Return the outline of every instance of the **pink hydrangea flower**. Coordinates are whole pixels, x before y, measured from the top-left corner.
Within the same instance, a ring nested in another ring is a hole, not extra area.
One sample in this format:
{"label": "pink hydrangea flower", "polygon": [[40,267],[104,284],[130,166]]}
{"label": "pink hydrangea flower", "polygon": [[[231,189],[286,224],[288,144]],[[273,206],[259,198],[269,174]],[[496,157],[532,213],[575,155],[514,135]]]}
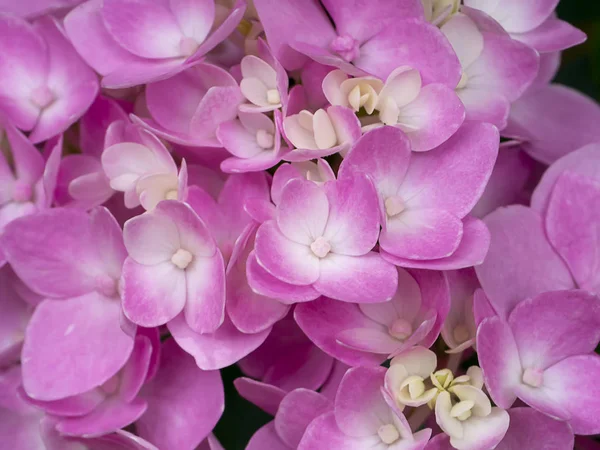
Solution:
{"label": "pink hydrangea flower", "polygon": [[257,233],[254,257],[257,265],[250,261],[248,267],[250,284],[273,284],[287,290],[291,296],[299,295],[306,299],[314,299],[321,294],[343,301],[368,303],[386,301],[392,297],[397,285],[397,273],[391,265],[382,260],[379,254],[372,251],[379,233],[379,217],[375,190],[366,176],[359,174],[342,181],[330,181],[319,187],[312,182],[295,179],[289,181],[283,189],[281,200],[276,209],[276,220],[269,220],[262,224]]}
{"label": "pink hydrangea flower", "polygon": [[351,365],[376,365],[416,345],[430,346],[437,338],[447,315],[449,306],[449,294],[446,280],[442,273],[434,273],[426,271],[398,269],[398,290],[390,301],[383,303],[367,304],[354,304],[339,302],[323,297],[313,302],[297,305],[295,312],[295,317],[301,327],[315,344],[339,360]]}
{"label": "pink hydrangea flower", "polygon": [[[498,131],[489,124],[467,123],[451,138],[435,150],[423,153],[412,153],[407,136],[400,130],[392,127],[380,128],[365,134],[342,163],[339,174],[340,179],[359,173],[366,173],[372,180],[378,190],[382,230],[379,241],[383,257],[399,266],[432,269],[455,269],[480,264],[487,251],[489,236],[487,230],[481,221],[467,216],[481,194],[490,175],[497,155],[498,143]],[[462,164],[447,164],[451,161],[461,160]]]}
{"label": "pink hydrangea flower", "polygon": [[19,18],[5,14],[0,17],[0,29],[7,42],[0,60],[0,76],[2,80],[0,91],[0,109],[16,127],[26,131],[32,131],[29,137],[34,144],[44,141],[64,131],[78,119],[92,103],[98,92],[98,81],[92,70],[86,65],[66,38],[59,26],[52,17],[44,17],[31,24]]}
{"label": "pink hydrangea flower", "polygon": [[486,385],[495,403],[507,409],[518,398],[541,412],[569,423],[576,434],[597,434],[600,429],[598,415],[588,413],[598,408],[598,390],[596,380],[600,372],[600,356],[593,353],[600,340],[600,299],[584,291],[572,290],[547,292],[522,301],[512,311],[506,320],[497,316],[486,318],[479,327],[477,337],[478,356],[484,373]]}
{"label": "pink hydrangea flower", "polygon": [[[239,0],[231,13],[216,29],[212,29],[215,19],[216,9],[214,0],[181,1],[166,3],[158,3],[148,0],[142,2],[131,0],[109,0],[105,1],[89,0],[70,12],[65,20],[65,27],[70,40],[87,63],[103,76],[102,84],[107,87],[118,88],[133,86],[171,77],[200,61],[205,54],[214,48],[230,34],[238,24],[244,14],[245,3]],[[88,46],[93,46],[94,52],[87,51]]]}

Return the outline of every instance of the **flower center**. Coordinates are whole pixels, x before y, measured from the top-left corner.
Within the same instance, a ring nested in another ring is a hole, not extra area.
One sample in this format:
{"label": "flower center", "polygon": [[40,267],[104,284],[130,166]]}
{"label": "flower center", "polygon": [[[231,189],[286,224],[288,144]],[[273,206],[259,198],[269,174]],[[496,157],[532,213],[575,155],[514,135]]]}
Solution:
{"label": "flower center", "polygon": [[178,191],[174,189],[170,190],[165,194],[165,199],[170,200],[177,200],[178,198]]}
{"label": "flower center", "polygon": [[395,425],[391,424],[381,425],[378,430],[378,434],[382,442],[389,445],[394,443],[400,438],[400,434],[398,430]]}
{"label": "flower center", "polygon": [[330,50],[336,53],[341,57],[348,62],[352,61],[358,57],[360,53],[358,42],[354,38],[347,34],[337,37],[330,43]]}
{"label": "flower center", "polygon": [[261,129],[256,132],[256,141],[259,146],[264,149],[269,149],[273,148],[274,144],[274,135],[263,129]]}
{"label": "flower center", "polygon": [[464,324],[459,324],[454,328],[453,332],[453,336],[457,343],[461,343],[466,342],[469,338],[470,337],[469,332],[467,328]]}
{"label": "flower center", "polygon": [[44,85],[37,88],[33,90],[30,98],[31,102],[39,108],[44,109],[54,102],[55,98],[54,94],[48,87]]}
{"label": "flower center", "polygon": [[280,103],[281,101],[280,95],[277,89],[269,89],[266,94],[267,100],[268,103],[272,105],[276,105]]}
{"label": "flower center", "polygon": [[95,279],[95,290],[100,293],[107,297],[114,297],[118,292],[117,280],[116,280],[105,274],[100,274]]}
{"label": "flower center", "polygon": [[13,192],[13,200],[20,203],[25,202],[30,200],[33,194],[31,185],[27,183],[22,182],[18,182],[14,185]]}
{"label": "flower center", "polygon": [[389,328],[389,332],[391,336],[398,339],[403,340],[409,337],[413,332],[411,323],[404,319],[400,318],[394,321]]}
{"label": "flower center", "polygon": [[171,261],[174,265],[183,270],[186,269],[193,259],[193,255],[188,251],[180,248],[172,255]]}
{"label": "flower center", "polygon": [[398,215],[405,210],[405,204],[401,198],[397,196],[392,197],[388,197],[385,201],[385,207],[386,213],[388,217],[394,217]]}
{"label": "flower center", "polygon": [[348,102],[355,112],[358,112],[362,106],[368,114],[372,114],[377,103],[378,98],[378,94],[372,85],[365,81],[361,81],[348,93]]}
{"label": "flower center", "polygon": [[417,375],[413,375],[405,379],[399,388],[401,389],[400,393],[408,397],[412,400],[419,398],[425,391],[425,383],[423,378]]}
{"label": "flower center", "polygon": [[540,387],[543,383],[543,371],[539,369],[527,368],[524,372],[522,378],[523,383],[536,388]]}
{"label": "flower center", "polygon": [[189,37],[183,37],[179,43],[179,49],[182,56],[190,56],[195,53],[195,52],[199,46],[198,42],[194,39]]}
{"label": "flower center", "polygon": [[451,370],[447,369],[443,369],[435,372],[430,377],[432,382],[438,389],[442,390],[446,390],[451,384],[454,379],[454,375]]}
{"label": "flower center", "polygon": [[465,400],[459,402],[454,405],[450,411],[450,416],[459,420],[464,421],[471,417],[472,413],[471,411],[475,404],[472,400]]}
{"label": "flower center", "polygon": [[311,250],[316,256],[320,258],[324,258],[331,251],[331,247],[329,243],[325,238],[321,236],[316,239],[310,246]]}

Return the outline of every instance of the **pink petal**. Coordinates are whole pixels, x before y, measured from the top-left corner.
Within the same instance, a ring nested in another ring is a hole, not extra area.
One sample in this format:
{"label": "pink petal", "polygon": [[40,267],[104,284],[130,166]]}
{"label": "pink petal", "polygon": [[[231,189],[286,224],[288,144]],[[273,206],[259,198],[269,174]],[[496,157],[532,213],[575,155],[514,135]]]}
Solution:
{"label": "pink petal", "polygon": [[515,34],[514,38],[530,46],[535,49],[540,53],[561,51],[580,44],[586,41],[587,37],[585,33],[567,22],[556,18],[550,17],[539,26],[531,30],[524,33]]}
{"label": "pink petal", "polygon": [[99,158],[104,150],[104,138],[109,125],[116,121],[124,121],[128,120],[127,115],[122,106],[115,100],[111,98],[99,95],[81,119],[80,124],[80,136],[79,141],[83,153]]}
{"label": "pink petal", "polygon": [[234,380],[234,385],[240,396],[254,404],[269,414],[275,416],[280,404],[286,393],[283,389],[266,383],[264,383],[244,377],[239,377]]}
{"label": "pink petal", "polygon": [[401,109],[399,121],[411,131],[407,133],[411,141],[413,151],[425,151],[433,149],[443,143],[459,129],[465,118],[465,108],[453,90],[442,84],[430,84],[422,89],[416,99]]}
{"label": "pink petal", "polygon": [[462,221],[452,214],[444,210],[432,209],[410,209],[400,213],[398,216],[388,219],[386,229],[381,232],[380,243],[383,250],[401,258],[423,260],[437,259],[451,256],[459,246],[462,236]]}
{"label": "pink petal", "polygon": [[343,433],[338,427],[336,418],[333,412],[329,412],[313,420],[307,428],[299,447],[304,450],[321,450],[324,442],[329,450],[362,450],[374,444],[373,439],[352,437]]}
{"label": "pink petal", "polygon": [[578,174],[566,171],[557,181],[550,199],[546,216],[546,230],[550,243],[567,264],[576,282],[578,287],[594,292],[600,292],[600,255],[595,251],[600,221],[600,188],[598,184]]}
{"label": "pink petal", "polygon": [[153,352],[153,347],[149,338],[143,335],[138,335],[135,339],[133,350],[128,361],[122,370],[118,396],[125,402],[130,402],[134,400],[145,382],[149,371]]}
{"label": "pink petal", "polygon": [[188,56],[181,53],[180,42],[184,36],[173,14],[164,4],[142,0],[127,0],[123,1],[107,0],[103,2],[102,17],[109,33],[123,48],[138,56],[145,58],[166,58],[182,56]]}
{"label": "pink petal", "polygon": [[381,196],[386,197],[396,195],[408,169],[411,156],[410,142],[406,136],[400,129],[393,127],[382,127],[368,132],[358,140],[340,166],[339,177],[343,178],[351,173],[363,172],[371,178]]}
{"label": "pink petal", "polygon": [[597,297],[580,290],[544,292],[534,298],[525,300],[518,304],[510,315],[509,323],[519,350],[521,362],[525,368],[531,367],[543,370],[567,357],[593,352],[600,338],[600,308]]}
{"label": "pink petal", "polygon": [[598,387],[596,382],[597,376],[600,371],[600,356],[593,354],[569,357],[559,362],[544,372],[544,386],[552,391],[552,398],[571,415],[569,422],[575,434],[594,435],[600,431],[600,420],[597,415],[592,413],[598,406]]}
{"label": "pink petal", "polygon": [[517,397],[516,390],[520,384],[523,371],[519,357],[519,351],[516,341],[508,324],[498,317],[485,319],[478,328],[477,339],[477,348],[479,360],[487,388],[494,402],[501,407],[507,409],[513,404]]}
{"label": "pink petal", "polygon": [[187,324],[195,331],[201,333],[208,333],[213,332],[223,323],[225,311],[225,268],[223,258],[219,250],[213,257],[205,258],[197,258],[186,271],[185,276],[187,294],[184,310],[184,314]]}
{"label": "pink petal", "polygon": [[330,21],[321,5],[314,1],[298,4],[292,0],[281,1],[277,0],[258,0],[254,4],[263,25],[270,46],[274,56],[288,70],[300,68],[306,60],[288,46],[292,37],[288,31],[294,27],[296,36],[300,36],[309,44],[325,47],[337,36]]}
{"label": "pink petal", "polygon": [[333,408],[333,404],[325,397],[313,391],[304,389],[296,389],[285,396],[280,405],[274,420],[275,428],[282,441],[287,444],[290,448],[297,448],[308,425],[316,418],[322,414],[328,412]]}
{"label": "pink petal", "polygon": [[[41,303],[36,310],[28,327],[22,356],[24,387],[28,395],[35,399],[44,400],[55,400],[82,393],[99,386],[117,373],[125,364],[133,347],[133,339],[122,331],[119,325],[120,305],[113,300],[94,293],[58,302],[47,300]],[[47,346],[54,348],[57,352],[47,352]]]}
{"label": "pink petal", "polygon": [[467,216],[463,221],[463,236],[457,249],[450,257],[431,260],[413,260],[397,257],[382,250],[381,253],[386,260],[398,266],[434,270],[452,270],[475,266],[481,264],[486,256],[490,243],[490,234],[485,224],[480,220]]}
{"label": "pink petal", "polygon": [[510,102],[518,99],[532,83],[536,76],[539,68],[539,57],[536,51],[528,46],[510,38],[494,33],[484,33],[484,49],[481,55],[467,70],[469,78],[468,87],[493,91],[503,94]]}
{"label": "pink petal", "polygon": [[362,256],[348,256],[331,253],[325,258],[320,261],[320,276],[313,286],[321,294],[341,301],[363,303],[376,303],[386,301],[392,298],[397,288],[398,276],[396,269],[389,263],[381,258],[380,253],[370,252]]}
{"label": "pink petal", "polygon": [[2,98],[2,106],[8,113],[11,120],[17,127],[28,130],[33,129],[39,114],[39,109],[32,104],[28,100],[33,90],[45,84],[49,64],[46,43],[36,32],[33,27],[24,20],[8,15],[3,15],[0,21],[0,26],[6,41],[0,60],[0,73],[2,77],[0,91]]}
{"label": "pink petal", "polygon": [[187,273],[168,261],[149,266],[138,263],[129,257],[124,264],[121,284],[123,309],[128,319],[139,325],[147,327],[153,327],[165,324],[177,316],[183,309],[186,304]]}
{"label": "pink petal", "polygon": [[437,27],[421,20],[407,19],[393,26],[388,27],[361,46],[360,56],[352,62],[359,68],[382,79],[387,78],[398,66],[409,66],[420,71],[424,84],[441,83],[453,89],[457,85],[461,75],[461,69],[460,64],[451,46]]}
{"label": "pink petal", "polygon": [[[600,132],[595,125],[600,119],[600,108],[597,103],[588,97],[570,88],[555,84],[529,90],[521,98],[511,105],[511,112],[507,129],[503,131],[503,136],[510,137],[517,137],[524,142],[524,149],[535,159],[545,164],[550,164],[563,156],[588,144],[600,140]],[[562,108],[554,108],[555,104],[560,104]]]}
{"label": "pink petal", "polygon": [[574,447],[573,432],[567,423],[555,420],[531,408],[520,407],[518,408],[511,408],[508,412],[510,416],[510,425],[508,430],[502,441],[496,448],[498,450],[510,450],[520,448],[526,448],[532,445],[537,445],[550,448],[554,447],[557,449],[563,448],[565,449]]}
{"label": "pink petal", "polygon": [[181,315],[167,323],[169,330],[181,348],[194,357],[197,365],[204,370],[216,370],[233,364],[257,348],[268,336],[270,329],[254,334],[244,334],[238,330],[227,317],[223,323],[214,333],[198,334],[189,327]]}
{"label": "pink petal", "polygon": [[264,449],[281,450],[287,450],[290,448],[279,436],[278,432],[276,431],[274,421],[271,421],[257,430],[248,443],[245,450],[260,450]]}
{"label": "pink petal", "polygon": [[211,0],[169,0],[170,9],[173,13],[174,17],[185,36],[192,38],[198,43],[202,43],[211,30],[215,15],[215,3]]}
{"label": "pink petal", "polygon": [[224,395],[222,381],[218,371],[203,371],[196,366],[193,359],[177,346],[175,340],[169,339],[163,345],[163,356],[157,376],[143,388],[141,395],[148,403],[148,408],[145,414],[137,421],[136,426],[140,436],[154,443],[161,449],[168,450],[195,448],[211,431],[221,416],[224,406]]}
{"label": "pink petal", "polygon": [[268,297],[277,299],[285,304],[292,304],[298,302],[304,302],[313,300],[321,295],[312,286],[308,285],[303,286],[290,284],[282,281],[272,275],[257,262],[254,251],[250,253],[247,262],[247,273],[248,283],[251,289],[258,294]]}
{"label": "pink petal", "polygon": [[313,302],[297,305],[294,316],[298,324],[311,340],[324,351],[349,365],[362,365],[367,366],[380,364],[385,356],[356,350],[342,346],[337,341],[337,334],[344,330],[365,327],[381,327],[367,318],[356,305],[344,303],[323,297]]}
{"label": "pink petal", "polygon": [[465,450],[473,450],[485,448],[496,448],[497,444],[501,442],[509,426],[510,420],[509,414],[505,410],[494,407],[489,415],[484,417],[474,417],[463,424],[463,434],[462,439],[458,439],[451,437],[451,444],[456,448],[458,447]]}
{"label": "pink petal", "polygon": [[[441,209],[452,213],[461,219],[469,212],[480,197],[491,174],[498,153],[499,137],[497,129],[489,124],[468,122],[463,125],[451,138],[439,147],[426,153],[413,154],[407,175],[398,194],[405,199],[408,207],[429,208]],[[458,160],[463,162],[459,164],[451,163]]]}
{"label": "pink petal", "polygon": [[557,0],[536,0],[525,4],[517,0],[507,0],[500,2],[488,2],[480,0],[468,0],[464,3],[470,7],[481,9],[495,18],[495,13],[499,13],[497,17],[502,17],[501,23],[506,30],[510,32],[522,32],[531,30],[541,24],[554,10],[558,2]]}
{"label": "pink petal", "polygon": [[385,424],[386,417],[390,415],[390,409],[383,397],[381,389],[384,383],[385,371],[383,367],[364,368],[360,367],[351,369],[344,375],[335,400],[335,415],[336,421],[341,430],[349,436],[358,437],[365,437],[375,434],[381,425]]}
{"label": "pink petal", "polygon": [[510,110],[510,103],[505,96],[497,92],[479,88],[473,88],[468,86],[457,91],[457,94],[464,105],[466,113],[466,119],[473,121],[487,122],[496,126],[499,130],[503,130],[506,126]]}
{"label": "pink petal", "polygon": [[[331,250],[337,254],[352,256],[358,256],[366,254],[375,246],[379,233],[379,211],[377,194],[372,183],[366,175],[358,174],[335,181],[331,181],[325,184],[325,189],[330,207],[329,215],[323,235],[329,242],[331,246]],[[289,187],[295,181],[291,181],[286,187],[283,194],[284,199]]]}
{"label": "pink petal", "polygon": [[125,403],[117,399],[106,401],[92,412],[84,416],[59,419],[56,427],[57,431],[68,436],[81,436],[92,437],[99,436],[116,431],[129,425],[136,421],[146,410],[147,405],[144,401],[137,399],[129,403]]}
{"label": "pink petal", "polygon": [[[541,217],[535,211],[517,205],[497,210],[485,218],[492,237],[490,248],[485,261],[475,269],[480,282],[495,310],[503,317],[507,317],[510,312],[520,301],[546,291],[572,288],[574,284],[568,269],[546,240]],[[520,233],[509,233],[510,229],[520,229]]]}
{"label": "pink petal", "polygon": [[261,266],[274,276],[284,282],[299,285],[308,285],[314,283],[319,277],[319,259],[312,252],[308,245],[296,243],[284,236],[274,221],[269,221],[262,224],[258,230],[256,237],[255,251],[257,260]]}
{"label": "pink petal", "polygon": [[282,197],[277,209],[277,224],[282,234],[288,239],[298,244],[309,246],[318,238],[323,236],[328,220],[330,205],[334,208],[335,204],[327,195],[325,191],[311,181],[300,179],[294,179],[287,183],[282,192]]}

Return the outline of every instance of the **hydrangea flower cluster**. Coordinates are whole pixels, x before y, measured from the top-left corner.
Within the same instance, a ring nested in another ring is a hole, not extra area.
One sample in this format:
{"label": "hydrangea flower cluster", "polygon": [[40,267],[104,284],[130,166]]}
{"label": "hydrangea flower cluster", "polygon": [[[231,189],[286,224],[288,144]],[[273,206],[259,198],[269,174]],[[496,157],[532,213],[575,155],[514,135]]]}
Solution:
{"label": "hydrangea flower cluster", "polygon": [[600,277],[600,105],[583,95],[553,82],[562,51],[585,41],[585,34],[555,16],[556,0],[23,0],[0,2],[0,414],[0,447],[15,450],[223,450],[212,432],[226,406],[220,369],[237,363],[245,375],[234,382],[239,394],[274,417],[249,440],[247,450],[463,450],[570,449],[600,432]]}

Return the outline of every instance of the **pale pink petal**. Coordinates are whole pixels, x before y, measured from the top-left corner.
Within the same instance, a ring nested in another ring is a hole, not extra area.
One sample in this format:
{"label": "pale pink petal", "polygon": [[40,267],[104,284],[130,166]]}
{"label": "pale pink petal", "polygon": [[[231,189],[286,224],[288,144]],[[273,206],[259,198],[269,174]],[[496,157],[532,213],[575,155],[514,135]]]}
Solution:
{"label": "pale pink petal", "polygon": [[245,399],[251,402],[274,417],[280,404],[286,393],[283,389],[272,385],[254,380],[244,377],[239,377],[234,380],[234,385],[239,395]]}
{"label": "pale pink petal", "polygon": [[224,409],[224,395],[222,381],[218,371],[203,371],[196,366],[193,359],[177,346],[172,338],[163,343],[163,354],[160,367],[154,380],[144,386],[140,396],[148,402],[148,410],[136,423],[137,430],[142,437],[154,443],[162,449],[167,450],[194,448],[207,437],[219,419]]}
{"label": "pale pink petal", "polygon": [[540,53],[561,51],[580,44],[586,41],[587,37],[584,32],[565,21],[556,18],[550,17],[539,26],[529,31],[522,33],[514,34],[513,37],[537,50]]}
{"label": "pale pink petal", "polygon": [[[28,327],[22,356],[24,389],[31,398],[42,400],[55,400],[82,393],[99,386],[117,373],[125,364],[133,347],[133,338],[122,331],[119,325],[120,304],[95,292],[86,295],[58,302],[47,300],[38,306]],[[47,352],[48,345],[54,348],[56,352]]]}
{"label": "pale pink petal", "polygon": [[199,334],[193,331],[187,324],[183,316],[179,315],[167,324],[172,336],[182,349],[194,357],[197,365],[204,370],[217,370],[232,365],[261,345],[269,334],[270,328],[255,334],[244,334],[238,330],[227,317],[223,323],[214,333]]}
{"label": "pale pink petal", "polygon": [[341,301],[363,303],[375,303],[387,301],[392,298],[396,290],[398,281],[398,275],[395,267],[381,258],[380,253],[370,252],[361,256],[348,256],[331,253],[325,258],[320,260],[320,274],[313,286],[321,294]]}

